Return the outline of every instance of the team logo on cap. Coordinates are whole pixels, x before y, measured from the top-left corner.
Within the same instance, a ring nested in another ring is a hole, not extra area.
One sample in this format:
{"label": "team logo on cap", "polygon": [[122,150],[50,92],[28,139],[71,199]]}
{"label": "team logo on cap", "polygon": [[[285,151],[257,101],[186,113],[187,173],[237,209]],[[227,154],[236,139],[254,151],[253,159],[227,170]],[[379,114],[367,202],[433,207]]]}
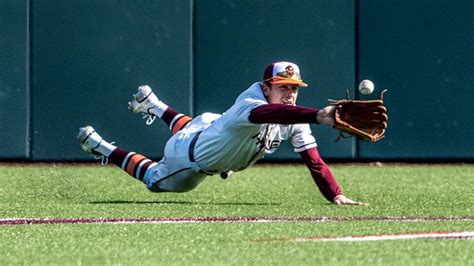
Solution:
{"label": "team logo on cap", "polygon": [[294,70],[292,66],[290,65],[289,65],[284,69],[286,69],[288,76],[291,77],[294,75]]}
{"label": "team logo on cap", "polygon": [[288,78],[298,80],[300,79],[300,77],[295,71],[292,65],[288,65],[285,69],[285,71],[278,72],[276,75],[277,76],[285,78]]}

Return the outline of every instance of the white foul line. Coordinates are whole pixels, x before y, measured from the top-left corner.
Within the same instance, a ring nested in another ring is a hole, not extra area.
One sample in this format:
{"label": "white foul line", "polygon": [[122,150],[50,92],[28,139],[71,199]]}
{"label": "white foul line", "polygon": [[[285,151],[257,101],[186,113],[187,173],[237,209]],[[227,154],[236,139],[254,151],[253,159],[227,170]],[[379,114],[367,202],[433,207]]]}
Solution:
{"label": "white foul line", "polygon": [[474,239],[474,231],[466,231],[464,232],[447,232],[419,233],[411,233],[391,235],[377,235],[359,236],[337,237],[324,238],[318,237],[308,237],[287,239],[287,241],[295,242],[318,241],[328,242],[329,241],[344,241],[348,242],[367,241],[397,240],[416,239],[441,239],[439,238],[448,239]]}

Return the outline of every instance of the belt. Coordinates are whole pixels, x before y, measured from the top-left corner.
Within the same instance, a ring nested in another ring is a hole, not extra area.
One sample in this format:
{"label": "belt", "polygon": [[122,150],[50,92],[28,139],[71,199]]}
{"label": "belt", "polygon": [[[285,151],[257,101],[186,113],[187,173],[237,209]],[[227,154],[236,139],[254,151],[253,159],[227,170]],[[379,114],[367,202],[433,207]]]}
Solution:
{"label": "belt", "polygon": [[202,173],[209,175],[213,175],[218,173],[220,172],[212,171],[208,171],[201,169],[201,167],[196,163],[194,155],[195,146],[198,139],[202,131],[201,131],[197,133],[196,134],[191,141],[189,147],[188,156],[189,154],[189,161],[193,164],[193,168],[196,170],[197,170]]}
{"label": "belt", "polygon": [[196,133],[196,134],[191,141],[189,148],[189,153],[188,151],[189,157],[190,162],[195,162],[194,151],[197,140],[199,136],[202,132],[201,130],[200,132]]}

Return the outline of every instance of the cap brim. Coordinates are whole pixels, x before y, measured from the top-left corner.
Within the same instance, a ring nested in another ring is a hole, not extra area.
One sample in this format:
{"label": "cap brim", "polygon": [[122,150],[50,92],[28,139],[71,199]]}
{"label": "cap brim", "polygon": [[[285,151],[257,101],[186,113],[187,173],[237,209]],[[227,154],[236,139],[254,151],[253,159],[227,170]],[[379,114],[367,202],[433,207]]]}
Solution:
{"label": "cap brim", "polygon": [[301,80],[288,79],[282,78],[278,78],[280,79],[274,79],[271,81],[269,82],[272,84],[283,84],[296,85],[300,87],[308,87],[308,84],[305,83]]}

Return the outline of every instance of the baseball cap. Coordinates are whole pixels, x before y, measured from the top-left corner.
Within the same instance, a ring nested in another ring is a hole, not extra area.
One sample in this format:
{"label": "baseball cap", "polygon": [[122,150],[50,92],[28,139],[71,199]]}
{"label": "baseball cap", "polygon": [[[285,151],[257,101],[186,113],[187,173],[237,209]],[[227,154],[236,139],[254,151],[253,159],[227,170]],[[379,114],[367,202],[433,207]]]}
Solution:
{"label": "baseball cap", "polygon": [[307,87],[309,84],[304,83],[301,77],[299,67],[295,64],[290,62],[283,61],[279,62],[276,62],[269,65],[265,70],[263,79],[264,83],[268,81],[273,84],[287,84],[296,85],[300,87]]}

